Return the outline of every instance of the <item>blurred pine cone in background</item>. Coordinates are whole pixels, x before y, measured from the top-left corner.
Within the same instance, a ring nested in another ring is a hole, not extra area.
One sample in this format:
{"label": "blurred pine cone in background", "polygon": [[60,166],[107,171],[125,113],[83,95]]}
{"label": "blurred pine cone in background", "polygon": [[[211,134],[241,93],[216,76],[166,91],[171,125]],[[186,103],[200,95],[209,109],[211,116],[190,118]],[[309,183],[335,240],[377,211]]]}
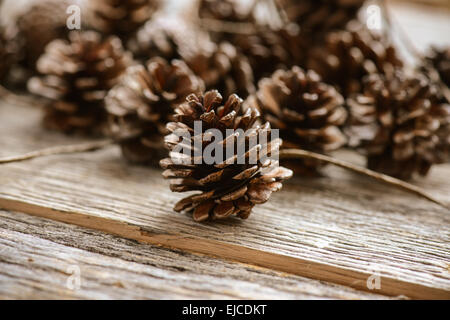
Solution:
{"label": "blurred pine cone in background", "polygon": [[[204,157],[198,163],[194,159],[195,155],[184,155],[190,160],[189,164],[178,162],[177,153],[171,153],[171,157],[161,161],[161,165],[164,170],[163,176],[171,180],[171,190],[175,192],[197,191],[201,192],[183,199],[176,204],[174,210],[178,212],[183,211],[192,212],[194,220],[203,221],[209,218],[214,219],[223,219],[233,215],[245,219],[249,216],[253,207],[257,204],[266,202],[272,193],[281,189],[281,181],[288,178],[293,174],[290,170],[278,166],[276,161],[269,158],[263,159],[264,152],[269,155],[277,152],[281,143],[280,138],[271,142],[270,127],[268,123],[262,126],[254,126],[259,114],[256,109],[249,109],[244,114],[241,107],[242,101],[237,95],[231,95],[223,104],[222,97],[217,91],[213,90],[201,95],[189,95],[186,103],[182,104],[176,109],[173,123],[169,123],[167,127],[170,132],[194,131],[194,121],[202,121],[202,135],[203,147],[206,148],[211,142],[206,136],[206,131],[210,129],[219,129],[224,138],[224,156],[229,154],[225,153],[226,139],[234,145],[234,154],[219,163],[208,164]],[[250,151],[249,138],[251,134],[258,137],[261,132],[267,133],[268,137],[265,143],[258,139],[258,143],[262,144],[261,152],[257,152],[255,162],[245,161],[241,164],[237,164],[239,145],[243,145],[246,153]],[[166,137],[166,143],[171,152],[180,141],[177,134],[171,134]],[[235,135],[226,136],[226,129],[241,129],[248,134],[240,138]],[[189,141],[183,141],[193,149],[195,144],[193,136]]]}
{"label": "blurred pine cone in background", "polygon": [[178,103],[182,103],[190,93],[201,93],[204,89],[203,82],[193,74],[183,61],[174,60],[170,63],[160,57],[156,57],[147,62],[146,67],[139,65],[130,67],[119,83],[109,93],[106,99],[106,107],[109,119],[109,134],[120,143],[125,158],[133,162],[146,163],[158,163],[160,159],[167,155],[163,138],[167,132],[165,127]]}
{"label": "blurred pine cone in background", "polygon": [[308,63],[308,68],[315,70],[322,78],[326,82],[337,86],[341,92],[346,98],[350,93],[361,92],[362,88],[362,80],[367,74],[384,73],[390,71],[395,67],[401,67],[402,63],[398,56],[396,51],[389,40],[380,35],[375,34],[358,21],[352,21],[347,25],[346,30],[342,31],[333,32],[327,35],[325,42],[325,47],[319,46],[311,51]]}
{"label": "blurred pine cone in background", "polygon": [[437,97],[438,90],[424,74],[417,73],[408,78],[402,71],[398,70],[391,74],[381,75],[377,74],[371,75],[365,80],[364,94],[357,94],[348,99],[350,118],[349,136],[351,137],[351,145],[358,146],[368,154],[368,168],[404,179],[411,179],[416,172],[422,175],[427,174],[432,165],[448,161],[450,142],[450,105],[446,103],[441,103]]}
{"label": "blurred pine cone in background", "polygon": [[266,76],[270,76],[276,69],[286,69],[296,65],[303,65],[305,62],[305,57],[309,43],[305,35],[301,33],[298,25],[291,23],[277,30],[267,29],[258,29],[255,34],[247,35],[235,35],[232,40],[233,44],[248,58],[254,72],[255,82]]}
{"label": "blurred pine cone in background", "polygon": [[97,30],[103,33],[116,35],[121,38],[124,43],[143,25],[146,23],[159,8],[162,0],[84,0],[83,7],[86,14],[87,24]]}
{"label": "blurred pine cone in background", "polygon": [[164,16],[153,18],[140,28],[127,44],[127,47],[133,52],[135,59],[142,61],[146,61],[152,57],[159,56],[164,58],[169,61],[173,59],[181,59],[186,56],[191,56],[202,51],[203,44],[210,42],[208,33],[198,28],[196,25],[190,24],[179,17],[169,17]]}
{"label": "blurred pine cone in background", "polygon": [[14,28],[8,28],[0,26],[0,85],[7,79],[10,70],[12,66],[18,59],[20,55],[21,49],[19,43],[15,38],[18,34]]}
{"label": "blurred pine cone in background", "polygon": [[235,93],[244,98],[255,91],[253,72],[248,60],[246,56],[238,51],[234,46],[229,43],[224,42],[217,45],[211,41],[208,46],[203,47],[201,52],[191,57],[185,57],[186,62],[196,75],[203,79],[207,90],[214,89],[220,90],[223,94],[227,96]]}
{"label": "blurred pine cone in background", "polygon": [[337,29],[343,29],[348,22],[356,17],[357,13],[366,0],[280,0],[276,0],[278,6],[289,21],[297,23],[305,34],[310,34],[319,37],[325,33]]}
{"label": "blurred pine cone in background", "polygon": [[448,87],[450,87],[450,46],[448,46],[443,48],[439,48],[435,47],[431,48],[429,55],[426,58],[433,66],[439,74],[440,78],[444,84]]}
{"label": "blurred pine cone in background", "polygon": [[[334,87],[321,81],[320,77],[313,71],[306,72],[295,65],[291,70],[278,70],[269,78],[265,78],[260,81],[256,95],[249,98],[247,102],[249,106],[254,106],[260,110],[264,121],[268,121],[274,129],[279,129],[284,148],[298,148],[323,153],[334,151],[346,144],[346,139],[340,128],[345,123],[347,116],[347,112],[344,107],[344,100]],[[303,160],[299,167],[295,166],[298,171],[303,171],[303,166],[314,170],[320,163]]]}
{"label": "blurred pine cone in background", "polygon": [[23,53],[25,54],[25,66],[34,72],[36,62],[44,51],[47,44],[56,39],[61,38],[66,38],[69,31],[66,25],[68,14],[65,12],[70,5],[77,2],[73,0],[31,0],[27,10],[20,15],[17,20],[17,25],[19,32],[19,36],[23,39],[24,45]]}
{"label": "blurred pine cone in background", "polygon": [[101,131],[105,116],[103,101],[109,89],[117,83],[119,77],[132,62],[131,55],[124,51],[119,38],[111,36],[103,40],[101,35],[93,31],[82,32],[72,31],[69,35],[69,40],[58,39],[53,41],[46,47],[46,51],[37,62],[37,69],[41,75],[29,80],[28,87],[31,92],[51,100],[47,106],[44,121],[46,127],[66,132],[76,131],[89,133]]}
{"label": "blurred pine cone in background", "polygon": [[202,19],[208,19],[219,20],[227,22],[247,23],[251,23],[255,22],[255,18],[253,8],[254,0],[249,1],[233,0],[199,0],[199,17]]}

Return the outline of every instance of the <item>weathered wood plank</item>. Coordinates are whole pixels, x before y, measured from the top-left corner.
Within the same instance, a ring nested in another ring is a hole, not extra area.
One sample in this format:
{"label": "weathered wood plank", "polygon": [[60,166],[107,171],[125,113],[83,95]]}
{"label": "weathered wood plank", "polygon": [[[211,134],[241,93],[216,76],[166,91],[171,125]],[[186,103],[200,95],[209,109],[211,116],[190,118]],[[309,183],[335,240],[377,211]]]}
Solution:
{"label": "weathered wood plank", "polygon": [[[357,291],[344,287],[277,272],[248,265],[163,249],[108,235],[95,231],[19,213],[0,211],[0,298],[5,299],[181,299],[313,299],[317,298],[348,299],[384,299],[384,296]],[[78,289],[76,280],[78,269],[80,282]]]}
{"label": "weathered wood plank", "polygon": [[[385,294],[448,298],[450,294],[449,256],[450,218],[448,211],[421,199],[338,169],[328,168],[325,176],[317,179],[293,179],[269,203],[258,207],[248,221],[234,220],[201,224],[193,222],[189,216],[174,213],[170,207],[182,196],[168,192],[167,182],[161,179],[160,170],[128,165],[122,160],[115,147],[95,153],[46,158],[0,167],[0,196],[13,202],[2,201],[3,208],[21,202],[30,203],[17,210],[55,218],[70,218],[71,211],[111,221],[119,221],[144,231],[143,239],[151,243],[162,242],[166,245],[257,264],[276,269],[344,284],[367,290],[364,279],[372,273],[379,273],[382,278],[381,292]],[[0,155],[4,156],[46,146],[61,138],[39,129],[38,111],[5,104],[0,107],[0,118],[5,125],[0,128]],[[450,166],[440,166],[426,179],[417,183],[444,199],[448,199],[450,187]],[[78,217],[70,223],[81,223]],[[45,211],[46,206],[57,211]],[[68,211],[70,216],[64,216],[64,211]],[[105,225],[94,225],[99,229]]]}

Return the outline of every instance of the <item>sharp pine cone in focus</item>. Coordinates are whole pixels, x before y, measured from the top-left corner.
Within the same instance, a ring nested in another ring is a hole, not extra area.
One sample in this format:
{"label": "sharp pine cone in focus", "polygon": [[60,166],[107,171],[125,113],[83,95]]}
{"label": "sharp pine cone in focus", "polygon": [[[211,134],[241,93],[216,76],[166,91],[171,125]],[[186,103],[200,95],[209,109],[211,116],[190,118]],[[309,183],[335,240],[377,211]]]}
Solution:
{"label": "sharp pine cone in focus", "polygon": [[[291,70],[279,70],[274,73],[271,78],[265,78],[260,81],[257,93],[247,100],[248,105],[255,106],[261,111],[263,119],[271,124],[272,128],[280,130],[279,134],[283,141],[283,148],[298,148],[323,153],[335,150],[345,145],[346,139],[340,128],[345,123],[347,116],[347,112],[344,107],[344,99],[334,87],[322,82],[319,76],[313,71],[304,71],[295,65]],[[307,168],[314,169],[321,164],[314,161],[308,161],[302,160],[301,166],[295,165],[296,170],[301,171]],[[293,165],[299,161],[288,161]]]}
{"label": "sharp pine cone in focus", "polygon": [[178,17],[174,18],[164,16],[162,17],[154,18],[149,21],[137,31],[135,35],[129,41],[127,46],[133,53],[135,58],[142,61],[146,61],[152,57],[159,56],[164,58],[169,61],[173,59],[182,59],[186,56],[191,56],[201,51],[202,44],[209,42],[209,35],[202,30],[198,29],[196,25],[190,24]]}
{"label": "sharp pine cone in focus", "polygon": [[188,66],[205,82],[206,90],[215,89],[227,96],[235,93],[244,98],[255,91],[253,76],[253,72],[247,58],[242,54],[230,43],[224,42],[217,45],[211,42],[205,46],[201,52],[191,57],[184,57]]}
{"label": "sharp pine cone in focus", "polygon": [[438,73],[442,81],[446,86],[450,88],[450,46],[443,48],[432,48],[430,53],[427,58],[431,63]]}
{"label": "sharp pine cone in focus", "polygon": [[363,94],[356,94],[348,99],[350,115],[350,126],[348,130],[352,146],[358,146],[368,154],[368,168],[404,179],[410,179],[415,173],[426,175],[432,165],[448,161],[450,146],[450,104],[442,103],[437,99],[437,89],[424,74],[416,74],[412,77],[408,77],[398,69],[393,75],[370,75],[365,81],[365,89]]}
{"label": "sharp pine cone in focus", "polygon": [[[224,159],[216,163],[209,164],[203,153],[200,159],[193,154],[189,155],[172,152],[171,157],[161,161],[161,165],[164,170],[163,176],[171,180],[171,190],[175,192],[197,191],[201,192],[183,199],[176,204],[175,211],[184,211],[193,212],[193,218],[197,221],[203,221],[207,219],[222,219],[233,215],[246,219],[250,214],[253,207],[257,204],[267,202],[272,192],[278,191],[282,186],[281,181],[292,176],[292,171],[278,166],[278,162],[271,159],[270,155],[277,153],[282,140],[278,139],[271,140],[271,129],[268,123],[262,126],[256,126],[255,122],[259,115],[256,109],[249,109],[243,114],[241,106],[242,100],[236,95],[231,95],[223,104],[222,97],[217,91],[213,90],[201,95],[190,95],[185,103],[180,105],[175,112],[175,122],[169,123],[167,129],[173,133],[166,137],[166,144],[171,152],[181,141],[192,149],[196,146],[195,138],[203,142],[203,151],[210,145],[207,129],[217,129],[222,133],[224,140],[214,143],[222,143]],[[249,143],[249,136],[257,136],[267,133],[267,142],[259,141],[261,149]],[[245,135],[226,135],[226,129],[243,129]],[[202,121],[202,130],[201,134],[194,132],[194,121]],[[180,140],[179,134],[186,132],[197,134],[187,140]],[[236,161],[241,155],[236,152],[243,144],[245,161]],[[234,146],[233,154],[229,155],[225,149],[226,144]],[[249,155],[252,151],[256,151],[254,161],[249,161]],[[183,157],[185,161],[180,162]]]}
{"label": "sharp pine cone in focus", "polygon": [[234,35],[232,42],[248,59],[253,70],[256,81],[266,76],[270,76],[275,70],[289,68],[295,65],[304,64],[306,49],[308,44],[304,34],[300,32],[298,25],[292,23],[276,30],[265,28],[259,28],[255,34],[247,35]]}
{"label": "sharp pine cone in focus", "polygon": [[351,20],[355,18],[359,10],[366,0],[300,0],[276,0],[278,6],[286,16],[290,22],[298,23],[304,32],[309,33],[315,36],[336,29],[342,29]]}
{"label": "sharp pine cone in focus", "polygon": [[141,26],[145,24],[158,9],[160,5],[160,0],[87,0],[85,9],[86,9],[88,25],[103,33],[112,34],[119,36],[124,41],[130,38]]}
{"label": "sharp pine cone in focus", "polygon": [[44,52],[46,45],[53,40],[60,38],[65,38],[68,32],[67,24],[68,15],[66,11],[69,6],[75,2],[74,0],[33,0],[29,8],[21,15],[17,18],[17,25],[19,32],[19,36],[23,39],[24,45],[25,62],[26,66],[32,70],[35,70],[35,64],[38,59]]}
{"label": "sharp pine cone in focus", "polygon": [[398,58],[395,48],[391,45],[387,39],[380,35],[375,34],[368,29],[358,21],[352,21],[347,25],[347,29],[343,31],[332,32],[326,37],[325,47],[319,47],[312,50],[309,57],[308,68],[315,70],[321,76],[324,81],[338,86],[342,94],[347,97],[349,94],[362,91],[362,81],[365,76],[369,74],[390,72],[393,68],[402,66],[402,62]]}
{"label": "sharp pine cone in focus", "polygon": [[67,132],[77,131],[78,132],[93,133],[101,131],[104,123],[104,99],[107,93],[118,81],[119,77],[132,62],[131,55],[124,51],[119,38],[111,36],[103,40],[100,34],[93,31],[82,32],[72,31],[69,35],[69,41],[58,39],[51,42],[46,48],[45,52],[38,61],[37,68],[41,75],[29,80],[28,87],[31,92],[44,97],[50,99],[46,112],[44,123],[47,127]]}
{"label": "sharp pine cone in focus", "polygon": [[120,82],[111,90],[106,99],[106,105],[109,121],[109,134],[120,143],[124,156],[129,160],[133,162],[157,164],[167,154],[163,138],[167,132],[165,126],[170,119],[176,105],[183,102],[189,94],[202,92],[204,88],[202,81],[194,75],[190,69],[181,60],[173,60],[170,64],[162,58],[156,57],[148,61],[145,67],[141,65],[130,67]]}

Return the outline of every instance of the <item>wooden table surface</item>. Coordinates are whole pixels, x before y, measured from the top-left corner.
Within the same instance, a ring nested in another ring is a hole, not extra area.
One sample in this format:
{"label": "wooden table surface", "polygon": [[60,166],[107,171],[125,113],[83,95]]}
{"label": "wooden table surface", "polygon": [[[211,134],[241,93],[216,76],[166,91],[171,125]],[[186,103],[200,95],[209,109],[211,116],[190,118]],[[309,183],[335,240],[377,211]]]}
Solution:
{"label": "wooden table surface", "polygon": [[[296,177],[285,183],[283,190],[275,194],[268,203],[256,207],[248,220],[233,219],[219,222],[195,223],[189,215],[174,213],[171,208],[183,195],[169,192],[168,182],[162,179],[160,169],[130,165],[123,160],[117,147],[111,146],[101,151],[50,157],[0,166],[0,299],[57,299],[148,299],[352,299],[431,298],[450,299],[450,211],[412,195],[337,168],[327,167],[320,178]],[[0,157],[17,154],[45,147],[86,141],[86,138],[70,137],[41,129],[41,111],[38,107],[3,98],[0,104]],[[428,177],[413,182],[450,204],[450,164],[435,167]],[[349,152],[338,152],[336,156],[363,165],[363,159]],[[449,26],[442,22],[423,25],[432,29],[423,32],[442,32]],[[438,21],[420,9],[415,9],[430,20]],[[411,21],[396,10],[400,21]],[[428,41],[418,33],[421,45]]]}

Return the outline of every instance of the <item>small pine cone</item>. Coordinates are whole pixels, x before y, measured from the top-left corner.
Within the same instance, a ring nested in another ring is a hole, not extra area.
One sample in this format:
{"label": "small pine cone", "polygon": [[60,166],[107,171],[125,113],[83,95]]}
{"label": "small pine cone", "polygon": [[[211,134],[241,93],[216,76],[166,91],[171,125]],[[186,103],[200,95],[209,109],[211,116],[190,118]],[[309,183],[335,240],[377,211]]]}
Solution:
{"label": "small pine cone", "polygon": [[368,29],[358,21],[353,21],[347,25],[346,31],[331,32],[326,38],[325,47],[317,47],[311,51],[308,64],[308,68],[315,70],[326,82],[338,86],[342,94],[346,97],[352,93],[362,92],[362,81],[365,76],[369,74],[390,72],[393,68],[402,66],[402,62],[398,58],[395,48],[390,44],[388,40],[380,35],[375,34]]}
{"label": "small pine cone", "polygon": [[128,40],[141,26],[143,26],[160,7],[160,0],[88,0],[86,3],[87,24],[97,30],[103,33],[112,34],[118,36],[124,41]]}
{"label": "small pine cone", "polygon": [[313,35],[322,34],[337,29],[342,29],[351,20],[355,18],[359,10],[366,0],[300,0],[276,0],[278,6],[290,21],[298,23],[305,32]]}
{"label": "small pine cone", "polygon": [[19,53],[19,44],[13,39],[16,35],[16,31],[12,28],[4,28],[0,26],[0,83],[8,77],[10,70],[12,66],[17,60]]}
{"label": "small pine cone", "polygon": [[450,142],[450,104],[439,102],[437,98],[437,89],[424,74],[417,73],[412,77],[408,77],[398,69],[392,74],[388,75],[371,75],[366,78],[364,93],[351,96],[348,100],[350,114],[349,129],[353,146],[358,146],[367,153],[369,168],[378,171],[403,179],[411,179],[415,173],[426,175],[432,165],[448,161]]}
{"label": "small pine cone", "polygon": [[105,116],[103,101],[108,91],[117,83],[120,76],[132,62],[131,54],[124,52],[121,42],[117,37],[111,36],[103,40],[100,34],[93,31],[81,32],[73,31],[68,35],[69,41],[58,39],[51,42],[46,48],[45,52],[37,62],[37,68],[41,75],[30,79],[27,86],[31,92],[44,97],[50,100],[43,123],[49,128],[67,132],[76,131],[86,133],[96,133],[101,131]]}
{"label": "small pine cone", "polygon": [[67,21],[68,16],[66,13],[67,8],[76,2],[73,0],[34,0],[26,11],[17,18],[17,25],[20,36],[24,43],[24,62],[27,68],[34,70],[38,59],[44,52],[46,45],[53,40],[66,37],[68,32]]}
{"label": "small pine cone", "polygon": [[304,63],[306,48],[308,44],[304,34],[300,32],[299,26],[293,23],[276,30],[261,28],[255,34],[247,35],[235,35],[231,42],[247,57],[253,70],[256,81],[264,77],[269,76],[277,69],[285,69]]}
{"label": "small pine cone", "polygon": [[[257,107],[261,112],[264,120],[269,122],[274,129],[280,129],[279,133],[284,142],[283,148],[297,148],[324,153],[335,150],[345,145],[346,139],[340,128],[345,122],[348,114],[344,106],[344,100],[334,87],[323,83],[318,75],[313,71],[304,71],[295,65],[291,70],[278,70],[269,78],[265,78],[260,81],[257,93],[246,101],[248,105]],[[296,172],[315,169],[321,164],[314,161],[301,161],[300,165],[295,165]],[[300,161],[290,162],[286,165],[290,167]]]}
{"label": "small pine cone", "polygon": [[431,51],[427,58],[431,63],[438,73],[442,81],[450,88],[450,46],[443,48],[431,48]]}
{"label": "small pine cone", "polygon": [[[271,140],[270,125],[256,126],[255,122],[259,114],[256,109],[248,109],[244,114],[241,107],[242,101],[236,94],[231,95],[226,102],[222,105],[222,97],[215,89],[202,95],[189,95],[186,103],[182,104],[176,109],[174,118],[175,122],[169,123],[167,127],[171,134],[166,137],[166,144],[171,152],[171,157],[160,161],[161,166],[164,170],[163,176],[171,180],[171,190],[175,192],[198,191],[201,192],[183,199],[176,204],[174,210],[178,212],[183,211],[193,212],[193,218],[197,221],[203,221],[209,219],[222,219],[234,215],[244,219],[248,218],[254,205],[266,202],[269,198],[272,192],[278,191],[282,186],[281,181],[292,176],[292,171],[278,166],[278,162],[270,158],[271,154],[276,154],[281,143],[280,139]],[[195,139],[203,139],[203,151],[210,145],[208,135],[208,129],[217,129],[224,135],[227,129],[242,129],[246,134],[239,136],[233,134],[225,137],[222,141],[224,149],[223,154],[230,158],[211,164],[204,155],[200,159],[194,155],[183,154],[174,152],[174,148],[182,142],[192,150],[196,144]],[[267,142],[258,139],[261,148],[253,147],[249,140],[250,136],[260,137],[260,134],[267,134]],[[177,136],[182,132],[190,132],[195,134],[186,141]],[[240,145],[244,147],[245,161],[236,161],[241,155],[235,150],[240,150]],[[202,134],[195,132],[194,123],[199,120],[202,125]],[[257,149],[255,161],[249,161],[248,154]],[[225,145],[234,145],[233,155],[228,154]],[[184,161],[180,162],[178,156],[184,157]],[[264,153],[269,158],[264,159]]]}
{"label": "small pine cone", "polygon": [[244,98],[253,93],[255,89],[254,84],[253,72],[251,67],[247,58],[242,54],[232,45],[226,42],[216,45],[210,41],[209,46],[205,46],[201,52],[191,57],[185,57],[186,62],[196,75],[203,79],[207,90],[215,89],[227,96],[235,93]]}
{"label": "small pine cone", "polygon": [[157,164],[159,160],[167,155],[163,137],[167,132],[165,126],[170,121],[176,105],[183,102],[190,93],[201,93],[204,89],[203,82],[192,73],[185,63],[179,60],[173,60],[170,64],[162,58],[156,57],[148,61],[146,67],[139,65],[130,67],[120,81],[109,93],[106,99],[106,109],[108,113],[109,134],[120,143],[124,157],[132,162]]}
{"label": "small pine cone", "polygon": [[201,51],[202,43],[209,41],[209,35],[203,31],[197,29],[197,26],[189,24],[178,17],[174,18],[164,17],[154,18],[141,27],[126,45],[133,53],[136,60],[145,61],[153,57],[159,56],[164,58],[169,61],[176,59],[181,59],[185,56],[191,56]]}

